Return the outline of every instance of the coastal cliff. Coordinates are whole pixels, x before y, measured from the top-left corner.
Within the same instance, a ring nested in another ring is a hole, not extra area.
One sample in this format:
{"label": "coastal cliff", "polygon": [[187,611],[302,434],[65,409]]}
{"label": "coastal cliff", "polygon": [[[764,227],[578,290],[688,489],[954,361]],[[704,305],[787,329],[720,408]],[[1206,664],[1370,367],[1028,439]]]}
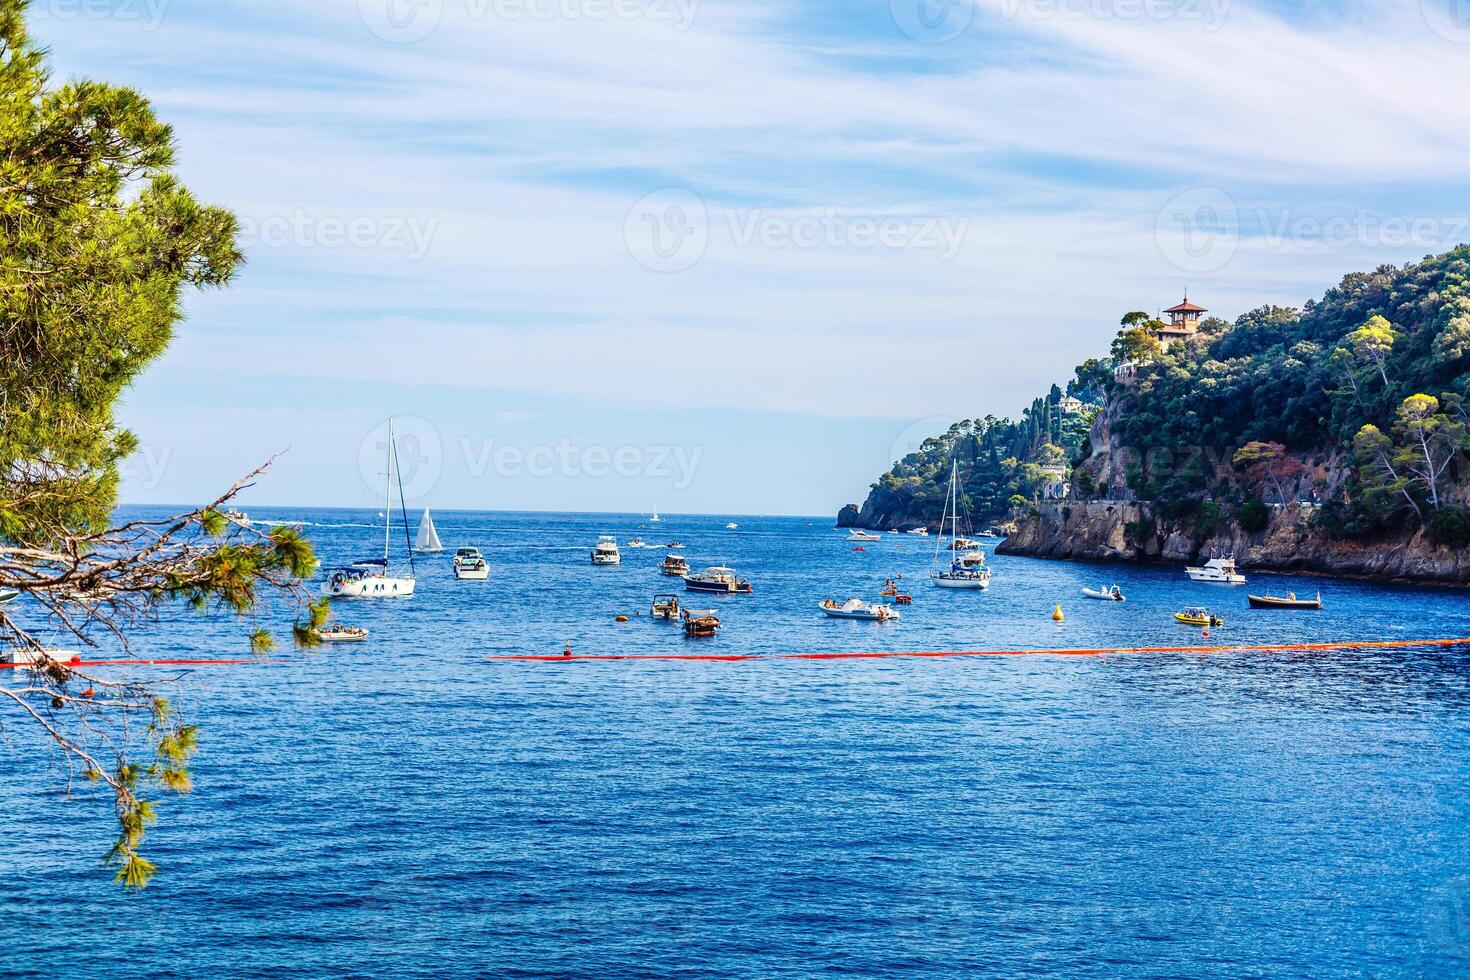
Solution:
{"label": "coastal cliff", "polygon": [[1188,300],[1166,311],[1168,324],[1140,312],[1126,314],[1107,358],[1088,359],[1068,384],[1035,401],[1018,422],[988,417],[956,424],[898,462],[874,484],[864,504],[843,507],[839,525],[880,529],[937,526],[952,464],[958,464],[960,513],[971,527],[1011,522],[1001,553],[1084,560],[1187,562],[1232,554],[1245,568],[1470,585],[1470,246],[1415,264],[1354,274],[1302,309],[1263,306],[1226,323]]}
{"label": "coastal cliff", "polygon": [[1198,563],[1214,555],[1234,555],[1243,568],[1266,571],[1296,572],[1379,579],[1470,584],[1470,551],[1432,544],[1423,530],[1409,535],[1362,542],[1336,540],[1313,525],[1311,509],[1298,505],[1277,510],[1266,529],[1251,534],[1230,521],[1203,535],[1194,521],[1160,519],[1147,504],[1123,501],[1043,502],[1034,513],[1019,521],[1011,535],[997,548],[997,553],[1072,560]]}

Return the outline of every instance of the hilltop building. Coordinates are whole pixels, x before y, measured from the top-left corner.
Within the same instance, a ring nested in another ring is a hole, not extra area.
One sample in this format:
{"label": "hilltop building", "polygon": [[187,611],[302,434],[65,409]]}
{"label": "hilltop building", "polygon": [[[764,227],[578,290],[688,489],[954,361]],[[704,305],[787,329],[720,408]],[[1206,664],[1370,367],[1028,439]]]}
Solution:
{"label": "hilltop building", "polygon": [[1201,315],[1209,311],[1204,308],[1189,302],[1187,293],[1182,303],[1163,311],[1169,318],[1164,327],[1156,332],[1159,341],[1166,346],[1174,341],[1187,340],[1195,336],[1199,331]]}

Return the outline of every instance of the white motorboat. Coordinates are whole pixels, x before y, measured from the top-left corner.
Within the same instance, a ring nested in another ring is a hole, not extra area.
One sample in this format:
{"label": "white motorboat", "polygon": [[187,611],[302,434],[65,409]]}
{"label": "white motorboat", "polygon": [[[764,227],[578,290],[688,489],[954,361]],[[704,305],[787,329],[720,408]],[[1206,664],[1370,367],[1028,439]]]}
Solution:
{"label": "white motorboat", "polygon": [[1223,558],[1212,558],[1201,567],[1186,567],[1186,573],[1191,580],[1197,582],[1235,585],[1247,583],[1246,576],[1238,572],[1234,558],[1227,557]]}
{"label": "white motorboat", "polygon": [[751,584],[747,581],[740,578],[733,569],[722,566],[712,566],[698,573],[684,576],[686,587],[689,591],[695,591],[731,594],[750,594],[753,590]]}
{"label": "white motorboat", "polygon": [[732,521],[727,523],[726,528],[732,530],[738,529],[738,524]]}
{"label": "white motorboat", "polygon": [[688,574],[690,570],[689,562],[683,556],[676,554],[667,554],[660,566],[660,570],[663,575],[673,577],[682,577]]}
{"label": "white motorboat", "polygon": [[[930,580],[935,587],[948,589],[985,590],[990,585],[991,572],[984,564],[983,551],[979,556],[979,562],[967,564],[962,551],[978,551],[979,545],[959,536],[957,460],[952,460],[952,474],[940,525],[941,536],[936,541],[935,555],[931,567]],[[945,571],[936,571],[944,543],[942,535],[946,518],[952,521],[950,544],[949,568]]]}
{"label": "white motorboat", "polygon": [[425,507],[413,546],[413,551],[421,553],[438,553],[445,550],[438,535],[428,507]]}
{"label": "white motorboat", "polygon": [[954,562],[964,568],[975,569],[986,567],[986,557],[983,550],[959,551],[954,557]]}
{"label": "white motorboat", "polygon": [[890,606],[879,604],[869,604],[858,598],[854,598],[841,605],[830,599],[823,602],[820,607],[825,614],[832,618],[882,622],[901,619],[900,614]]}
{"label": "white motorboat", "polygon": [[910,529],[905,533],[918,536],[928,536],[929,534],[927,527],[919,527]]}
{"label": "white motorboat", "polygon": [[[394,437],[394,420],[390,417],[388,428],[388,444],[385,452],[386,460],[383,557],[361,560],[329,572],[324,592],[330,597],[365,598],[403,597],[413,595],[416,582],[411,549],[409,553],[410,571],[408,575],[390,575],[390,547],[392,532],[392,489],[396,458],[396,443]],[[407,520],[405,512],[403,532],[406,540],[408,532]]]}
{"label": "white motorboat", "polygon": [[881,536],[875,533],[871,533],[860,529],[855,529],[847,536],[846,540],[852,542],[875,542],[881,540]]}
{"label": "white motorboat", "polygon": [[1106,601],[1124,601],[1125,597],[1118,586],[1115,584],[1108,588],[1094,589],[1086,587],[1082,589],[1083,595],[1089,598]]}
{"label": "white motorboat", "polygon": [[0,588],[0,606],[8,603],[19,597],[20,593],[17,589]]}
{"label": "white motorboat", "polygon": [[225,511],[223,516],[228,520],[237,524],[248,525],[252,523],[248,514],[235,508],[230,508]]}
{"label": "white motorboat", "polygon": [[621,557],[617,542],[616,537],[605,535],[600,537],[591,552],[591,560],[594,565],[605,566],[615,566],[621,564]]}
{"label": "white motorboat", "polygon": [[351,627],[340,624],[335,624],[328,629],[312,629],[312,635],[318,640],[324,642],[352,642],[364,640],[368,637],[369,633],[367,629],[359,627]]}
{"label": "white motorboat", "polygon": [[641,537],[635,537],[627,542],[627,547],[634,549],[650,549],[658,546],[649,544]]}
{"label": "white motorboat", "polygon": [[672,621],[680,618],[681,607],[677,596],[670,594],[656,594],[653,599],[650,613],[652,617]]}
{"label": "white motorboat", "polygon": [[477,547],[459,547],[456,552],[453,559],[455,578],[462,580],[484,580],[488,578],[488,564]]}

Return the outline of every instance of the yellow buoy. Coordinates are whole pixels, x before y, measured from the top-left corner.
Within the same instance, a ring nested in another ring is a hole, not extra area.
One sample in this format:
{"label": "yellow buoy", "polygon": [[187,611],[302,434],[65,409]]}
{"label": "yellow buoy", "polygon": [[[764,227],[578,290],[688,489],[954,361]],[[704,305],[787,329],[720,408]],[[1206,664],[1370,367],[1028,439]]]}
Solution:
{"label": "yellow buoy", "polygon": [[1064,616],[1062,608],[1059,603],[1055,608],[1051,618],[1056,622],[1060,622],[1064,621]]}
{"label": "yellow buoy", "polygon": [[625,615],[618,615],[615,620],[616,622],[621,623],[625,623],[629,621],[629,618]]}

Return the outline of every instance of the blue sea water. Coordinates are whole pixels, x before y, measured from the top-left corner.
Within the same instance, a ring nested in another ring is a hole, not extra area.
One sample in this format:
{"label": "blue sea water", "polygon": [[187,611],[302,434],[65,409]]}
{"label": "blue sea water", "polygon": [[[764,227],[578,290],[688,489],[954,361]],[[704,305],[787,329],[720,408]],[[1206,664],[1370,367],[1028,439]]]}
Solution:
{"label": "blue sea water", "polygon": [[[1422,647],[1271,653],[1230,652],[1239,644],[1470,636],[1470,603],[1461,591],[1259,576],[1252,585],[1325,595],[1323,613],[1249,612],[1243,589],[1191,584],[1176,569],[1071,564],[998,556],[989,593],[937,591],[924,584],[934,542],[892,534],[858,552],[824,519],[679,517],[651,527],[635,516],[442,512],[435,517],[446,546],[478,544],[492,563],[489,582],[455,582],[447,555],[420,560],[413,599],[338,603],[338,619],[370,628],[369,641],[181,674],[178,700],[203,731],[193,795],[166,799],[146,845],[161,874],[143,893],[123,893],[99,864],[111,831],[108,801],[85,786],[64,794],[64,768],[12,711],[0,715],[0,976],[48,978],[85,975],[598,976],[1448,976],[1470,972],[1470,649]],[[1201,642],[1171,611],[1206,602],[1228,621],[1209,638],[1219,652],[925,659],[515,662],[488,658],[529,653],[811,653],[1185,645]],[[664,549],[627,549],[632,536],[681,542],[694,565],[728,563],[755,582],[754,595],[715,599],[726,629],[702,641],[646,616]],[[147,628],[134,652],[151,657],[237,657],[246,623],[180,613]],[[371,554],[382,545],[373,511],[258,510],[256,518],[301,521],[328,564]],[[832,622],[816,610],[821,598],[876,597],[884,578],[900,574],[915,596],[899,624]],[[592,568],[587,551],[603,532],[626,543],[621,568]],[[1079,589],[1118,582],[1130,599],[1121,605],[1084,600]]]}

